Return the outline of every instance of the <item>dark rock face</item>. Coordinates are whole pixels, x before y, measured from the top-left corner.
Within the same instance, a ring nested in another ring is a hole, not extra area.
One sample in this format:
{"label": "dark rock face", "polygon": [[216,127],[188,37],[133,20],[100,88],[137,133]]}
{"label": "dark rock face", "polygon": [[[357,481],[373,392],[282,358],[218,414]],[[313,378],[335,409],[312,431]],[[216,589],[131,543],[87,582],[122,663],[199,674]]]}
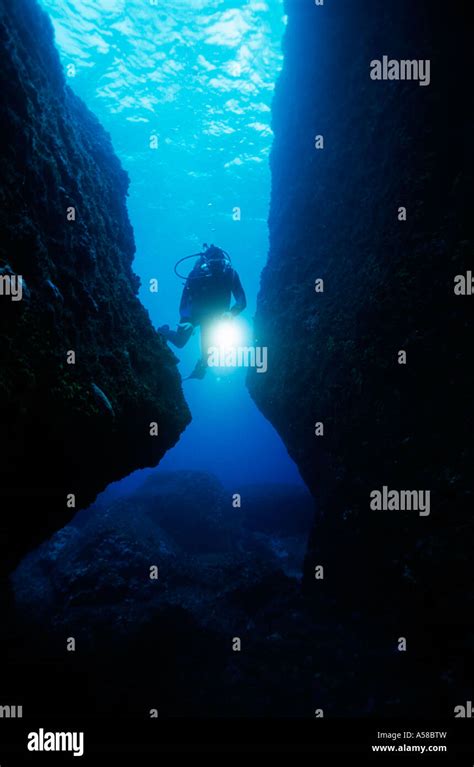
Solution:
{"label": "dark rock face", "polygon": [[[342,615],[354,609],[392,626],[391,637],[413,633],[419,658],[423,656],[423,629],[433,634],[432,656],[450,653],[446,632],[457,645],[453,656],[461,658],[472,597],[468,541],[472,534],[472,500],[473,432],[472,297],[454,295],[454,278],[472,268],[472,225],[468,220],[468,201],[472,184],[472,127],[466,108],[467,4],[458,1],[448,8],[429,2],[357,0],[319,5],[287,0],[288,22],[284,69],[277,85],[273,117],[275,140],[271,161],[273,180],[270,225],[271,249],[261,283],[256,320],[256,343],[268,346],[269,372],[249,377],[249,388],[258,406],[278,430],[318,503],[306,561],[305,585],[316,601],[324,594]],[[372,81],[369,62],[387,55],[401,59],[431,59],[431,84],[424,87],[413,81]],[[386,485],[389,489],[430,490],[431,514],[422,518],[414,511],[375,511],[370,508],[370,493]],[[325,581],[315,581],[314,567],[325,566]],[[324,136],[324,150],[314,148],[317,134]],[[398,351],[407,351],[407,365],[398,364]],[[315,422],[324,423],[324,436],[315,436]],[[407,207],[407,221],[398,220],[400,206]],[[324,292],[315,292],[315,280],[324,279]]]}
{"label": "dark rock face", "polygon": [[[66,506],[66,493],[76,494],[76,509],[87,506],[104,486],[138,468],[156,464],[191,419],[183,398],[174,357],[159,338],[137,296],[139,282],[131,267],[136,245],[126,209],[128,179],[112,149],[110,140],[96,119],[66,85],[54,45],[50,22],[33,0],[18,3],[1,0],[0,5],[0,40],[2,63],[2,149],[0,161],[0,226],[3,234],[0,249],[0,276],[23,277],[23,297],[19,302],[0,294],[1,369],[0,374],[1,519],[2,559],[8,567],[20,555],[64,524],[75,510]],[[158,436],[150,436],[151,422],[158,422]],[[69,351],[75,352],[75,364],[67,363]]]}

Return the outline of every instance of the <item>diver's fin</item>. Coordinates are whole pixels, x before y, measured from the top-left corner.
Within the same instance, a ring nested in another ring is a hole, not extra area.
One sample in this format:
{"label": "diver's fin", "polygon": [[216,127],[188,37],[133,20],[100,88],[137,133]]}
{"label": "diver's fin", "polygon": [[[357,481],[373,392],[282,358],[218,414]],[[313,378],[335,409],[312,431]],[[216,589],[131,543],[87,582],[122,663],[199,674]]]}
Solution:
{"label": "diver's fin", "polygon": [[192,379],[196,379],[201,380],[205,377],[207,369],[207,364],[200,359],[196,364],[195,368],[190,375],[183,379],[183,381]]}
{"label": "diver's fin", "polygon": [[170,326],[166,324],[156,328],[157,333],[167,340],[168,340],[169,336]]}

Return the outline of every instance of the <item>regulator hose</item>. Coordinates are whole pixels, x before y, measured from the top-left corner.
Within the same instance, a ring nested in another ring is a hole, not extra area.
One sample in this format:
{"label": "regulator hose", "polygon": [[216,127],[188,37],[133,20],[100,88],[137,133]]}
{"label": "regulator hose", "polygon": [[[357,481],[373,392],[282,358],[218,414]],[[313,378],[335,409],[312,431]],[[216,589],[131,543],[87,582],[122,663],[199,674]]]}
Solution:
{"label": "regulator hose", "polygon": [[[177,271],[177,267],[183,262],[192,258],[203,257],[206,261],[210,260],[206,258],[206,252],[200,252],[198,253],[189,255],[182,258],[177,261],[174,266],[174,272],[177,277],[186,281],[192,279],[198,279],[198,277],[192,277],[188,275],[186,276],[181,274]],[[227,252],[222,249],[218,249],[224,254],[230,264],[232,263],[230,256]]]}

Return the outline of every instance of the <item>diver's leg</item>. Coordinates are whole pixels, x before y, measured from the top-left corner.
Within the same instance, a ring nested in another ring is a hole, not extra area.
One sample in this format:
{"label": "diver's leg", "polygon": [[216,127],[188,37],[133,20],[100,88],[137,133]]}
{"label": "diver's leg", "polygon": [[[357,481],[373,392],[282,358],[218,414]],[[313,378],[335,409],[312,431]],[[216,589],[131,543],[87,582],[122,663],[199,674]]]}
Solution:
{"label": "diver's leg", "polygon": [[194,329],[193,323],[180,323],[176,330],[172,330],[167,326],[163,326],[157,330],[164,336],[164,338],[178,348],[183,348],[190,338]]}
{"label": "diver's leg", "polygon": [[208,365],[209,351],[212,344],[212,338],[211,338],[214,319],[211,318],[201,322],[201,359],[203,364]]}
{"label": "diver's leg", "polygon": [[200,341],[201,347],[201,355],[196,364],[194,369],[188,378],[189,379],[198,379],[202,380],[206,374],[208,366],[208,360],[210,341],[211,341],[210,334],[212,324],[209,320],[201,321],[200,323],[201,333],[201,337]]}

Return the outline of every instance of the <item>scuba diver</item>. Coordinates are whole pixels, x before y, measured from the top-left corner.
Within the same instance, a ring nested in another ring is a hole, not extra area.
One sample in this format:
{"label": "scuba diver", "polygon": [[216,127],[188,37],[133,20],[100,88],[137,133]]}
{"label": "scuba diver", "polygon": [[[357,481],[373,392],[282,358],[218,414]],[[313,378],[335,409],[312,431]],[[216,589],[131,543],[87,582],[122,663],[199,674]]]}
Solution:
{"label": "scuba diver", "polygon": [[[178,348],[183,348],[193,333],[195,327],[200,326],[201,332],[201,356],[189,378],[204,379],[208,365],[208,351],[210,344],[210,333],[217,320],[234,318],[243,311],[247,304],[246,297],[238,273],[233,267],[228,253],[217,246],[204,244],[205,251],[182,258],[175,264],[175,273],[185,281],[179,309],[180,321],[176,330],[171,330],[168,324],[157,329],[164,338]],[[177,267],[183,260],[196,257],[200,258],[186,278],[177,272]],[[232,294],[236,303],[230,308]]]}

